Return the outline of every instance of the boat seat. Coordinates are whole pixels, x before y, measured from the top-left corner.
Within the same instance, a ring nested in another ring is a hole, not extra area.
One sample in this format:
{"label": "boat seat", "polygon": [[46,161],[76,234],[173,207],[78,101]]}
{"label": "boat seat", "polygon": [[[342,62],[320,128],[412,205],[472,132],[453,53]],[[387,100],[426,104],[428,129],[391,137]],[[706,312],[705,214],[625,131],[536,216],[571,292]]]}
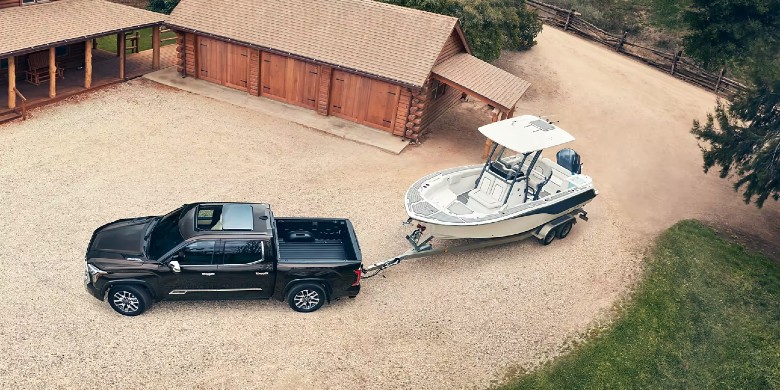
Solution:
{"label": "boat seat", "polygon": [[511,184],[503,178],[498,176],[492,172],[486,171],[482,176],[476,189],[472,190],[468,193],[469,197],[469,204],[472,204],[472,201],[476,202],[483,207],[490,210],[499,208],[504,205],[507,193]]}
{"label": "boat seat", "polygon": [[538,200],[543,192],[543,187],[549,183],[553,175],[553,169],[550,165],[550,159],[540,159],[532,170],[529,176],[526,188],[526,196],[532,200]]}

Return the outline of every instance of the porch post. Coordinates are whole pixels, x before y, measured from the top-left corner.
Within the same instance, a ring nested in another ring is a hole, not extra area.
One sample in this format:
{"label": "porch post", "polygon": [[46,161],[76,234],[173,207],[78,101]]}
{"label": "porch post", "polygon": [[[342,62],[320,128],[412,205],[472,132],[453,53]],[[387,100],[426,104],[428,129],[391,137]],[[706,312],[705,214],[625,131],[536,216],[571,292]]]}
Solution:
{"label": "porch post", "polygon": [[152,57],[152,61],[153,69],[160,69],[160,26],[158,25],[152,27],[152,51],[153,49]]}
{"label": "porch post", "polygon": [[53,99],[56,95],[56,74],[57,70],[56,63],[56,58],[55,47],[49,47],[49,76],[50,80],[49,97]]}
{"label": "porch post", "polygon": [[8,64],[8,108],[12,110],[16,108],[16,95],[14,91],[15,87],[16,72],[15,71],[15,57],[12,56],[7,58]]}
{"label": "porch post", "polygon": [[125,79],[125,56],[126,58],[125,49],[125,41],[124,32],[120,32],[118,37],[119,41],[119,54],[120,58],[119,63],[119,78],[123,80]]}
{"label": "porch post", "polygon": [[92,76],[92,41],[88,39],[85,43],[85,71],[84,88],[87,89],[91,88]]}

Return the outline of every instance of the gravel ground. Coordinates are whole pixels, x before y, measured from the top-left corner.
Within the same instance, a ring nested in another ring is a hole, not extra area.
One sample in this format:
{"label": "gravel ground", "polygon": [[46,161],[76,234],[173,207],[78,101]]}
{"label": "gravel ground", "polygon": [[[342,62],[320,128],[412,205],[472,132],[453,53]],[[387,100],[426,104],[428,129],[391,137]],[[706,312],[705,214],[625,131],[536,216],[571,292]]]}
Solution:
{"label": "gravel ground", "polygon": [[[598,217],[577,226],[565,244],[543,247],[531,241],[483,251],[412,261],[366,282],[358,299],[340,301],[310,315],[297,314],[278,301],[200,302],[163,302],[138,318],[124,318],[87,294],[82,286],[83,254],[93,228],[122,217],[163,213],[183,203],[202,200],[269,201],[279,216],[341,216],[353,219],[367,263],[405,251],[402,196],[409,184],[431,170],[478,160],[482,142],[463,131],[436,132],[426,144],[397,156],[228,105],[138,80],[73,101],[36,111],[31,120],[0,126],[0,179],[3,184],[0,205],[3,210],[0,301],[0,382],[4,388],[78,387],[138,387],[155,383],[164,388],[429,388],[483,386],[518,365],[528,367],[555,354],[564,342],[604,316],[629,281],[635,257],[621,242],[629,242],[618,222],[600,216],[610,214],[607,202],[596,202],[589,210]],[[482,118],[482,112],[467,104],[444,119],[474,128]],[[465,151],[452,154],[455,144]]]}
{"label": "gravel ground", "polygon": [[[505,56],[499,64],[534,82],[519,111],[550,115],[578,137],[574,147],[583,152],[585,167],[603,193],[588,207],[591,222],[578,224],[566,240],[547,247],[528,241],[491,249],[410,261],[364,283],[362,293],[355,300],[342,300],[309,315],[298,314],[276,301],[203,302],[163,302],[138,318],[124,318],[87,294],[82,286],[83,254],[93,228],[118,218],[164,213],[186,202],[209,200],[269,202],[279,216],[333,216],[353,219],[368,264],[405,251],[402,196],[408,186],[424,174],[447,167],[478,162],[483,140],[473,131],[489,117],[474,104],[462,104],[439,120],[426,142],[397,156],[226,104],[138,80],[35,111],[31,120],[0,125],[0,206],[4,211],[0,234],[0,388],[148,387],[175,388],[444,388],[485,387],[511,373],[526,369],[560,354],[567,342],[609,316],[611,308],[635,279],[648,240],[678,219],[687,217],[722,218],[740,226],[761,225],[771,238],[779,214],[772,205],[760,212],[742,204],[725,181],[701,173],[698,149],[687,133],[691,117],[702,116],[714,102],[712,95],[603,49],[547,28],[531,52]],[[673,170],[666,167],[670,158],[679,158]]]}

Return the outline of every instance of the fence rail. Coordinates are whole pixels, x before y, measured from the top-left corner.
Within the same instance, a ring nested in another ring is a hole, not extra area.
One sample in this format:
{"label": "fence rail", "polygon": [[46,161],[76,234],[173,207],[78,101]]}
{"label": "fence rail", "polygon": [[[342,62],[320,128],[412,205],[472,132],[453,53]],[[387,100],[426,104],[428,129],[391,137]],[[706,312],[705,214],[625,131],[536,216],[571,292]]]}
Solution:
{"label": "fence rail", "polygon": [[620,35],[616,35],[606,31],[581,18],[581,14],[573,10],[569,10],[534,0],[525,0],[529,7],[537,10],[540,18],[544,23],[573,33],[587,39],[609,47],[616,51],[640,61],[658,69],[668,72],[674,76],[690,83],[715,92],[717,94],[730,98],[747,89],[745,85],[735,80],[724,77],[725,69],[721,69],[719,73],[712,73],[696,65],[692,59],[683,56],[682,50],[671,53],[648,47],[629,41],[627,31]]}

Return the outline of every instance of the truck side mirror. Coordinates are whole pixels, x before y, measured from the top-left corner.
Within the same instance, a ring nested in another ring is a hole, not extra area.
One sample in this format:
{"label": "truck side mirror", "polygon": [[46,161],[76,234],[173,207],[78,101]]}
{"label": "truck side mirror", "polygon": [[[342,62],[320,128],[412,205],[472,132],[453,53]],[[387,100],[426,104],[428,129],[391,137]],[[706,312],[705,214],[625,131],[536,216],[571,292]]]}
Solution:
{"label": "truck side mirror", "polygon": [[180,265],[178,261],[174,260],[173,260],[169,262],[168,265],[174,273],[180,273],[181,271]]}

